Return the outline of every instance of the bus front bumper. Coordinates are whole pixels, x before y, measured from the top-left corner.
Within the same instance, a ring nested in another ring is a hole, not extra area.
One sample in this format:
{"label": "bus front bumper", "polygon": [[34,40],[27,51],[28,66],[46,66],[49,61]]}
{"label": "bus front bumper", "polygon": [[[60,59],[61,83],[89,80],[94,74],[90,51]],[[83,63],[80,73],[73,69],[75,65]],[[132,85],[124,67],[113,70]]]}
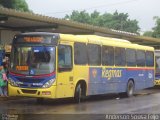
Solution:
{"label": "bus front bumper", "polygon": [[9,83],[8,86],[8,95],[11,96],[18,96],[31,97],[35,97],[40,98],[38,97],[43,98],[56,98],[56,94],[55,96],[56,90],[56,86],[52,86],[49,88],[22,88],[11,86]]}

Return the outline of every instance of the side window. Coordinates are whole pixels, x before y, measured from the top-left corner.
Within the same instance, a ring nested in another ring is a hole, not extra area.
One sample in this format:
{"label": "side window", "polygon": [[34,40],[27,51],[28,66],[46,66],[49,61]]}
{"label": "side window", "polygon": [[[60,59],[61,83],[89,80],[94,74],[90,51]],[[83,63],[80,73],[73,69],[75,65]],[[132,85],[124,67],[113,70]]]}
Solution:
{"label": "side window", "polygon": [[87,48],[88,46],[88,59],[89,65],[101,65],[101,46],[100,45],[88,44]]}
{"label": "side window", "polygon": [[74,63],[80,65],[85,65],[89,62],[86,61],[88,60],[87,57],[87,51],[86,44],[84,43],[75,43],[74,46]]}
{"label": "side window", "polygon": [[127,66],[136,66],[136,51],[132,49],[126,49],[126,60]]}
{"label": "side window", "polygon": [[149,51],[147,51],[146,54],[146,66],[150,67],[154,66],[154,53]]}
{"label": "side window", "polygon": [[137,50],[137,55],[136,53],[137,59],[137,66],[145,66],[145,51],[139,50]]}
{"label": "side window", "polygon": [[102,46],[102,65],[109,65],[107,66],[111,65],[114,65],[114,48],[112,47],[106,46]]}
{"label": "side window", "polygon": [[125,48],[115,48],[115,65],[118,66],[125,66],[126,64],[126,58],[125,60],[126,57],[125,52]]}
{"label": "side window", "polygon": [[71,70],[72,66],[72,53],[71,46],[63,45],[59,45],[58,48],[58,67],[60,71],[63,70],[61,71],[66,70]]}

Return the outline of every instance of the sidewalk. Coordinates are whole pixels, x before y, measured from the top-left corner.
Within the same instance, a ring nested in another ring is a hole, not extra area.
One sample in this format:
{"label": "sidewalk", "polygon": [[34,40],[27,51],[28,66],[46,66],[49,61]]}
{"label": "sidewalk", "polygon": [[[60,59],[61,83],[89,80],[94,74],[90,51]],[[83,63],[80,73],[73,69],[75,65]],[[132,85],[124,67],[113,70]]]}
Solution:
{"label": "sidewalk", "polygon": [[5,97],[1,96],[0,97],[0,101],[5,101],[12,100],[21,99],[25,97],[12,97],[6,96],[8,97],[4,96]]}

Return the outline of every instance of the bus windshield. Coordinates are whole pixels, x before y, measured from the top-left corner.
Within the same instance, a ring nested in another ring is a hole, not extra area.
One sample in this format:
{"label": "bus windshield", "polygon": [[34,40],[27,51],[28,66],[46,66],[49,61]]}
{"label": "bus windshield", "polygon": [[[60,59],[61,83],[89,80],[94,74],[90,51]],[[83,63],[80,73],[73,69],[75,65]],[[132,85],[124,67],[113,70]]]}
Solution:
{"label": "bus windshield", "polygon": [[11,59],[11,71],[17,73],[28,75],[37,75],[48,74],[53,72],[55,68],[55,47],[47,46],[24,46],[16,45],[18,46],[13,46],[13,51]]}

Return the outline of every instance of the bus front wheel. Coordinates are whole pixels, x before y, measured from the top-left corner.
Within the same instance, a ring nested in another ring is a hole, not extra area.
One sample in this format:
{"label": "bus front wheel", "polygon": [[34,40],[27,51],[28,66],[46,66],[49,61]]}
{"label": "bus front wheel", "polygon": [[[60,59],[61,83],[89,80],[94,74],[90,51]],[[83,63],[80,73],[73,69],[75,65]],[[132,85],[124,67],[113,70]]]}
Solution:
{"label": "bus front wheel", "polygon": [[81,86],[82,88],[81,84],[78,84],[76,87],[75,92],[74,99],[76,103],[80,103],[81,102],[82,94],[82,90]]}

